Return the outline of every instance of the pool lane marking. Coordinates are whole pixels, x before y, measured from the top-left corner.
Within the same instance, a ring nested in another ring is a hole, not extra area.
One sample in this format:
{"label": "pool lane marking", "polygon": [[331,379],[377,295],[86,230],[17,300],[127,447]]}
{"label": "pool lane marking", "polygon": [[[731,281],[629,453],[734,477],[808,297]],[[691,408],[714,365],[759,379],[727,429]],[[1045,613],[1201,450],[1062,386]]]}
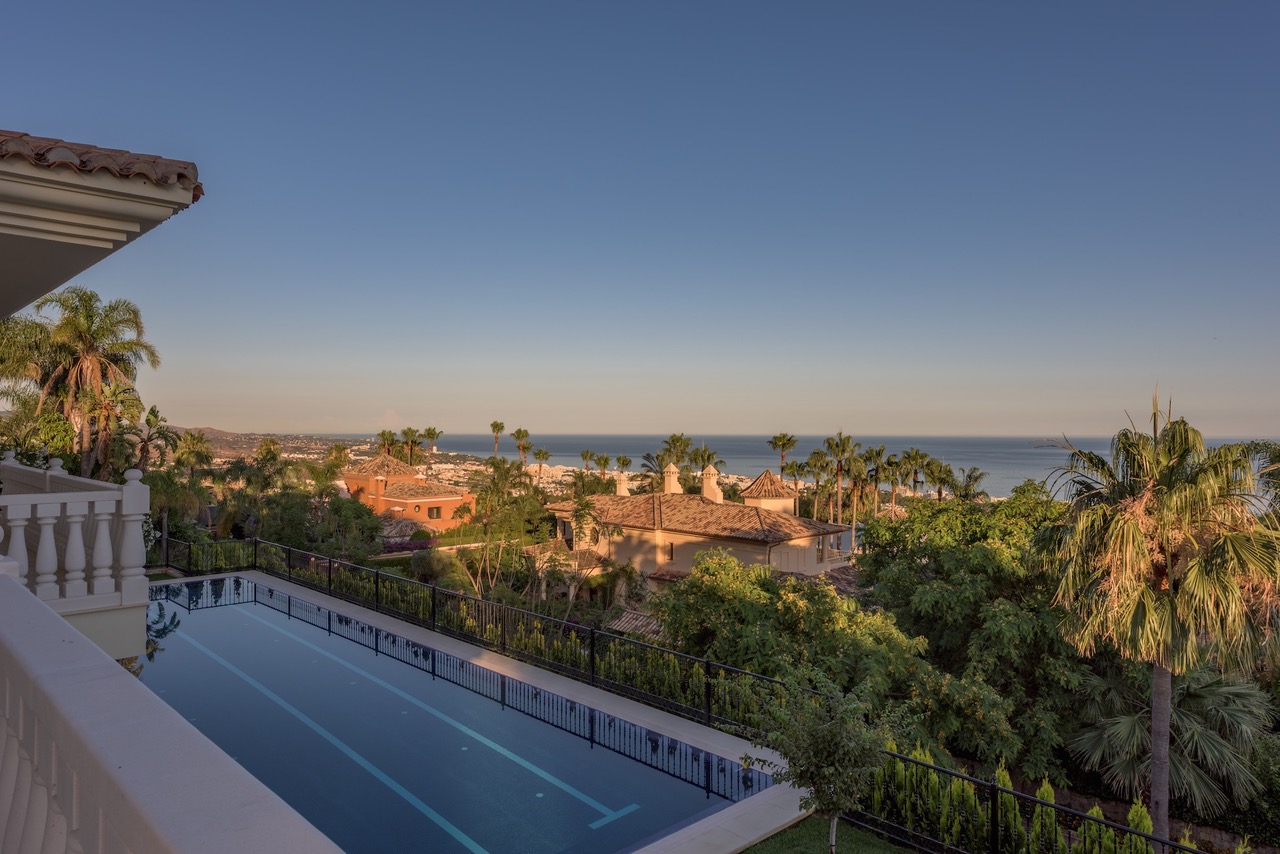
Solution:
{"label": "pool lane marking", "polygon": [[490,854],[487,850],[470,838],[466,834],[363,756],[332,733],[261,683],[188,635],[183,637],[187,642],[251,686],[291,715],[303,723],[363,768],[437,825],[447,832],[470,851],[476,854]]}
{"label": "pool lane marking", "polygon": [[555,786],[586,805],[601,813],[603,818],[587,826],[595,829],[638,809],[639,805],[634,803],[616,810],[612,810],[555,776],[418,698],[379,678],[362,670],[346,660],[250,612],[245,612],[247,616],[275,631],[329,658],[429,713]]}

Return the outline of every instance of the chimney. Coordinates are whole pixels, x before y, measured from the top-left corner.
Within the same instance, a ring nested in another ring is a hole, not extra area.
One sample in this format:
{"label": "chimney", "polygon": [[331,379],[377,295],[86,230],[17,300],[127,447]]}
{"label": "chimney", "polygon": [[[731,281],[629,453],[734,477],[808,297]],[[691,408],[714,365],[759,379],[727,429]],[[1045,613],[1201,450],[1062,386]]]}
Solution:
{"label": "chimney", "polygon": [[616,494],[620,496],[629,496],[629,478],[627,473],[621,470],[618,470],[615,478]]}
{"label": "chimney", "polygon": [[712,466],[708,465],[701,473],[702,483],[701,493],[703,497],[716,503],[723,503],[723,494],[718,485],[718,471]]}
{"label": "chimney", "polygon": [[663,494],[681,494],[683,491],[679,482],[679,468],[670,462],[663,470]]}

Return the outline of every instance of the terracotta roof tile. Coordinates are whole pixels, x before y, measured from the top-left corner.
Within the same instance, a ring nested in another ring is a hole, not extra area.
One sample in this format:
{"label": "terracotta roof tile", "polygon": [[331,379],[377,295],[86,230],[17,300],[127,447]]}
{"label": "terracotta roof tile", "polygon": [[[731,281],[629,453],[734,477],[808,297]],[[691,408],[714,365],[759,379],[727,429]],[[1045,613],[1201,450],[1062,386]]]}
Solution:
{"label": "terracotta roof tile", "polygon": [[0,158],[21,157],[34,165],[52,168],[67,166],[88,174],[104,169],[117,177],[141,176],[160,186],[176,184],[184,189],[192,191],[192,202],[196,201],[203,196],[203,187],[199,180],[197,167],[192,163],[115,149],[107,149],[87,144],[67,142],[59,139],[37,137],[16,131],[0,130]]}
{"label": "terracotta roof tile", "polygon": [[451,497],[460,497],[466,493],[463,489],[432,481],[422,482],[400,482],[389,485],[382,493],[384,498],[399,499],[427,499]]}
{"label": "terracotta roof tile", "polygon": [[387,454],[383,453],[371,459],[349,467],[345,470],[344,474],[367,476],[416,475],[418,470],[402,461],[396,459]]}
{"label": "terracotta roof tile", "polygon": [[763,499],[778,498],[795,498],[795,491],[783,482],[767,468],[740,493],[743,498]]}
{"label": "terracotta roof tile", "polygon": [[[848,531],[845,527],[803,518],[780,512],[733,503],[716,503],[699,495],[675,494],[651,494],[636,496],[597,495],[589,497],[596,513],[605,524],[648,530],[663,530],[712,537],[774,543]],[[573,513],[573,502],[562,502],[546,507],[553,512]]]}

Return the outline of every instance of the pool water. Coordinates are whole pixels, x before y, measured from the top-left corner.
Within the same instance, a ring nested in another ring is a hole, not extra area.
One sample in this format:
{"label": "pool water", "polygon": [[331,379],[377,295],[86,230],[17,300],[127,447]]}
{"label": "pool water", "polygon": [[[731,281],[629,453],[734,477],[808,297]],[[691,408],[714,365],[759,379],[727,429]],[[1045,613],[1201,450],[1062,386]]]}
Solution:
{"label": "pool water", "polygon": [[[235,585],[218,586],[217,604],[247,600],[227,607],[211,607],[210,582],[165,586],[151,606],[154,626],[178,616],[178,628],[158,640],[160,651],[143,666],[141,680],[196,727],[348,852],[605,852],[630,850],[732,803],[716,791],[739,797],[768,785],[767,778],[663,736],[248,581],[235,579]],[[659,768],[626,757],[626,751]]]}

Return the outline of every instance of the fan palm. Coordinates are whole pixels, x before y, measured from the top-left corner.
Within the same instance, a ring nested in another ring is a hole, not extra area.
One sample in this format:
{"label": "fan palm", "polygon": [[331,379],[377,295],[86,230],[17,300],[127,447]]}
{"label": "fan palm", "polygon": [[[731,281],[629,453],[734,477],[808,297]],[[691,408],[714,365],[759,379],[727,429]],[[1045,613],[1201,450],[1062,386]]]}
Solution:
{"label": "fan palm", "polygon": [[550,452],[544,448],[539,448],[533,451],[533,458],[537,461],[538,465],[537,486],[541,487],[543,471],[544,466],[549,460],[551,456]]}
{"label": "fan palm", "polygon": [[[1267,731],[1273,718],[1268,695],[1254,682],[1228,679],[1207,666],[1171,678],[1170,763],[1170,794],[1186,801],[1201,815],[1213,816],[1228,806],[1228,796],[1241,806],[1262,789],[1248,762],[1256,736]],[[1080,689],[1082,729],[1067,745],[1085,769],[1101,772],[1111,787],[1128,800],[1141,796],[1150,771],[1151,749],[1150,711],[1152,682],[1139,668],[1133,665],[1088,672]]]}
{"label": "fan palm", "polygon": [[836,485],[836,524],[843,524],[842,499],[844,474],[852,457],[861,450],[861,445],[839,431],[832,437],[828,437],[824,443],[824,448],[833,465]]}
{"label": "fan palm", "polygon": [[194,480],[196,470],[208,467],[213,461],[212,446],[206,435],[201,431],[183,433],[178,440],[174,455],[174,465],[186,469],[189,480]]}
{"label": "fan palm", "polygon": [[380,454],[392,455],[399,444],[399,439],[396,433],[392,430],[384,429],[377,434],[374,440]]}
{"label": "fan palm", "polygon": [[524,466],[527,462],[527,448],[526,443],[530,435],[528,430],[518,426],[509,436],[515,441],[520,463]]}
{"label": "fan palm", "polygon": [[932,484],[936,490],[937,501],[942,501],[943,489],[950,489],[954,492],[955,488],[956,476],[951,466],[935,458],[930,458],[924,464],[924,474],[927,483]]}
{"label": "fan palm", "polygon": [[420,431],[415,428],[410,427],[402,428],[401,437],[405,447],[406,455],[406,459],[409,465],[413,466],[414,451],[420,448],[422,435]]}
{"label": "fan palm", "polygon": [[433,454],[437,452],[436,441],[443,435],[443,431],[431,426],[427,426],[422,432],[422,436],[428,444],[428,452]]}
{"label": "fan palm", "polygon": [[493,456],[498,457],[499,440],[502,433],[505,429],[505,424],[500,421],[493,421],[490,425],[490,430],[494,438],[494,447]]}
{"label": "fan palm", "polygon": [[[835,467],[833,460],[822,450],[814,450],[810,454],[805,464],[807,473],[814,479],[814,495],[812,511],[812,518],[817,521],[820,498],[824,491],[829,491],[829,480],[834,475]],[[830,522],[831,514],[830,498],[828,494],[828,520]]]}
{"label": "fan palm", "polygon": [[775,451],[780,453],[780,475],[785,477],[786,459],[787,452],[795,448],[797,444],[797,440],[795,436],[785,433],[779,433],[768,440],[769,447]]}
{"label": "fan palm", "polygon": [[699,447],[692,449],[688,452],[688,459],[693,468],[699,472],[705,469],[709,466],[714,467],[718,470],[722,470],[727,465],[716,451],[703,444]]}
{"label": "fan palm", "polygon": [[903,455],[902,460],[903,464],[909,471],[911,477],[912,497],[918,496],[920,484],[924,482],[922,475],[922,471],[930,459],[930,455],[918,448],[911,447]]}
{"label": "fan palm", "polygon": [[1250,672],[1280,627],[1280,538],[1274,507],[1263,505],[1259,482],[1248,447],[1235,444],[1206,449],[1201,433],[1153,403],[1150,434],[1130,425],[1112,439],[1110,459],[1077,448],[1065,439],[1056,445],[1069,452],[1068,462],[1054,472],[1055,491],[1065,494],[1070,506],[1063,522],[1044,528],[1038,543],[1042,555],[1062,568],[1056,601],[1071,613],[1063,628],[1065,636],[1088,656],[1102,643],[1111,643],[1123,657],[1152,667],[1149,780],[1151,810],[1156,836],[1168,838],[1172,675],[1188,673],[1207,661],[1214,661],[1226,672]]}
{"label": "fan palm", "polygon": [[880,485],[883,481],[883,468],[886,456],[886,449],[884,445],[878,445],[866,449],[862,455],[868,470],[870,484],[873,490],[873,515],[878,516],[880,499]]}
{"label": "fan palm", "polygon": [[967,468],[960,468],[955,474],[952,480],[953,493],[956,498],[968,502],[974,502],[987,499],[989,495],[986,491],[981,489],[981,483],[989,474],[975,466]]}

